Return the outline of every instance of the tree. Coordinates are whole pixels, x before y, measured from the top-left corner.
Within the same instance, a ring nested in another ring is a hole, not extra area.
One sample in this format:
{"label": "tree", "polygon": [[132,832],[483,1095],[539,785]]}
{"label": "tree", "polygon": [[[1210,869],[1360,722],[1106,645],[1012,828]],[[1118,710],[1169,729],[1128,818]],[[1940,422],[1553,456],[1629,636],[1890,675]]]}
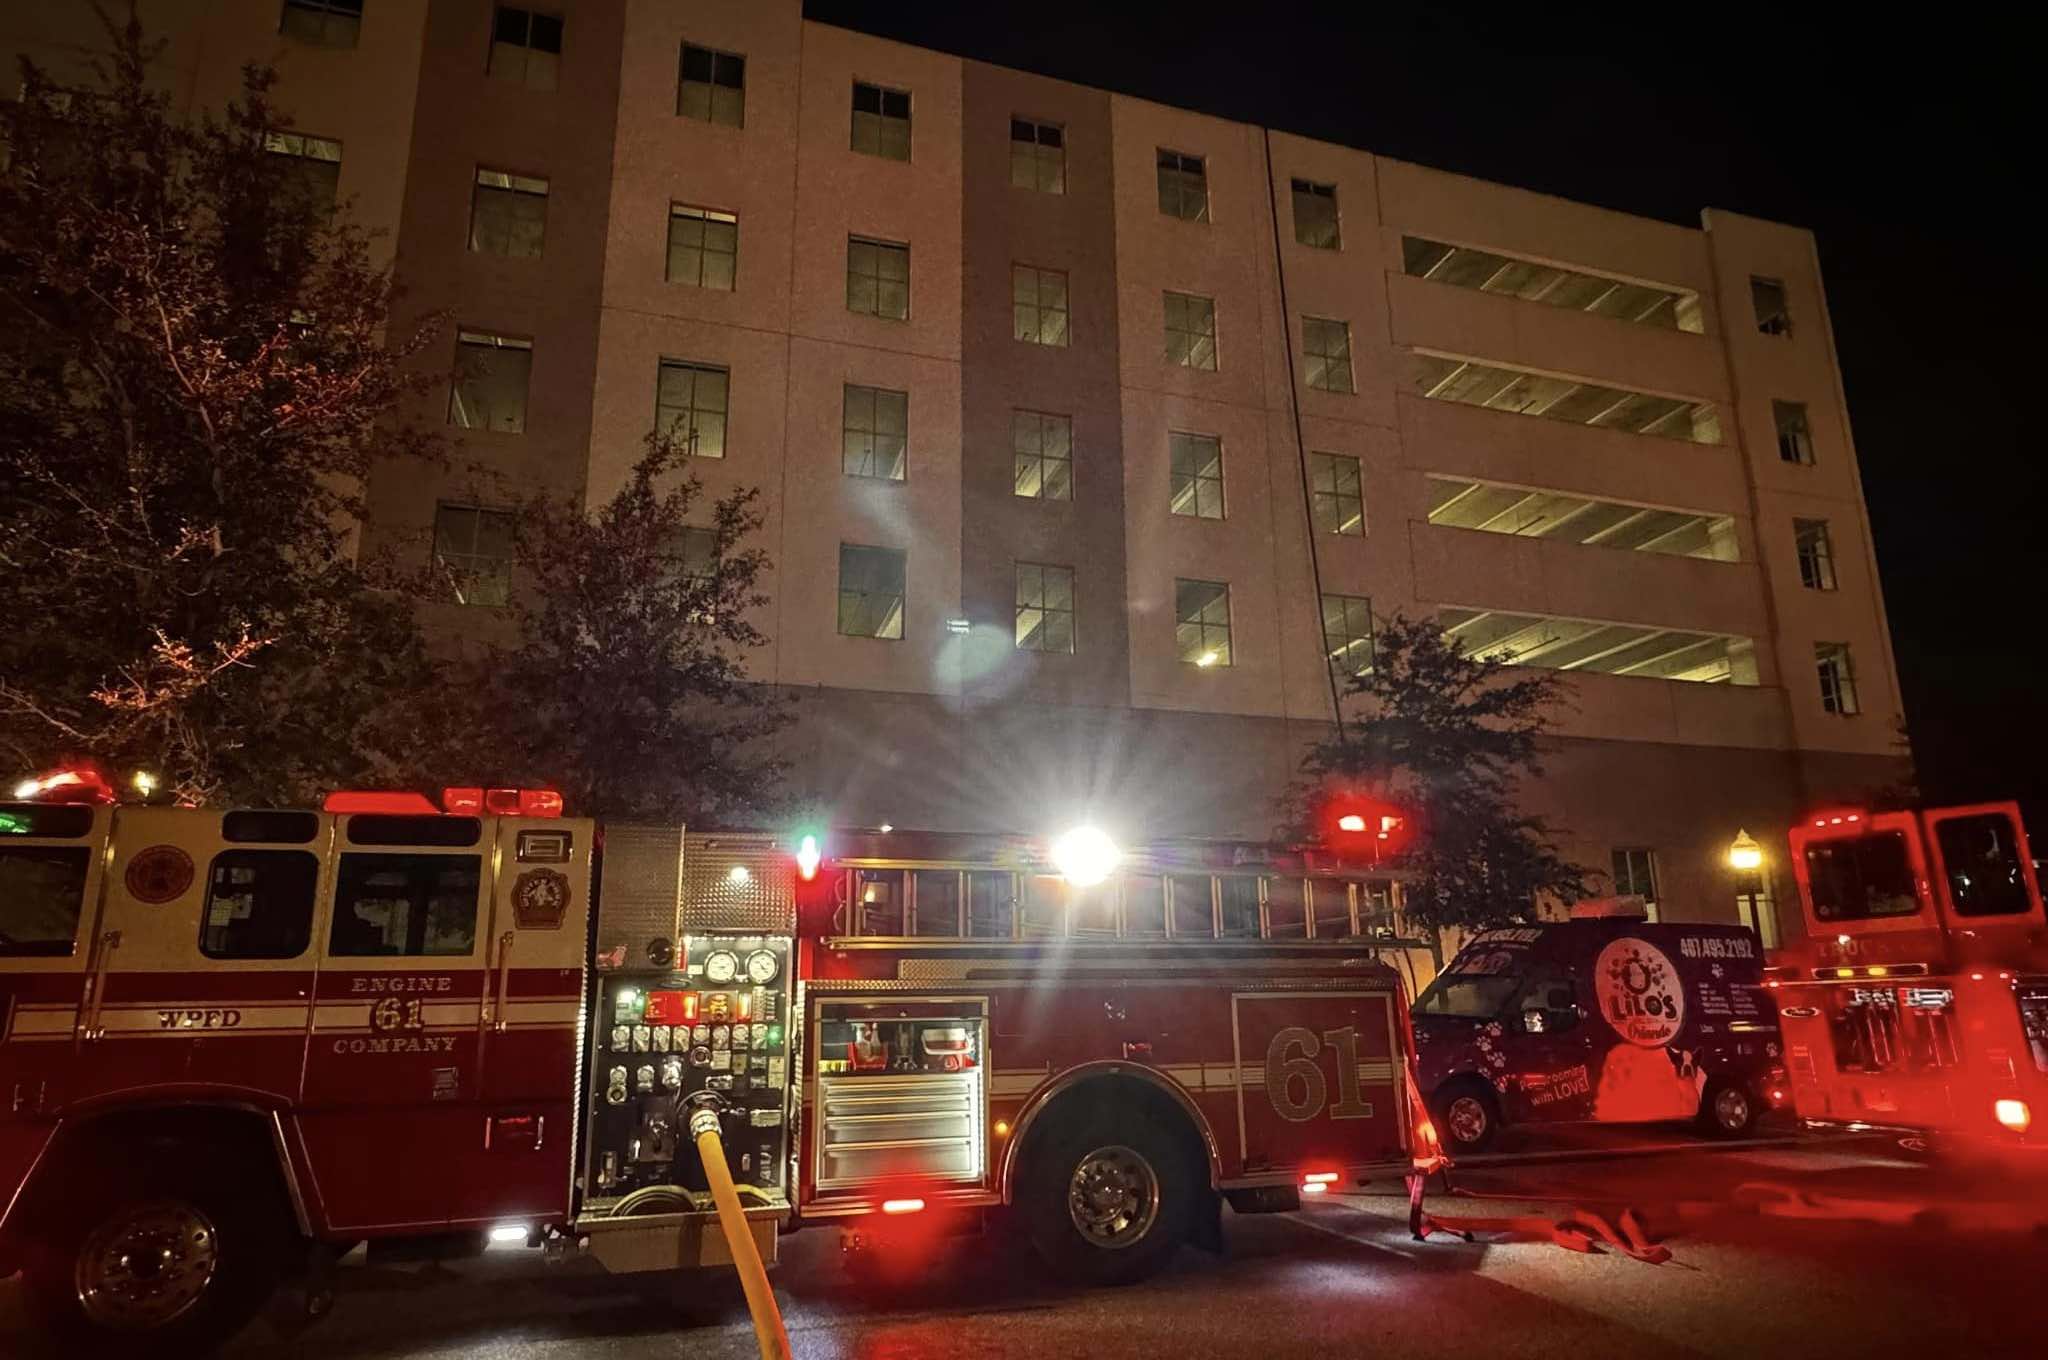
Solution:
{"label": "tree", "polygon": [[0,115],[9,160],[0,180],[0,572],[10,623],[0,634],[0,749],[26,768],[78,753],[155,771],[175,796],[195,801],[304,799],[336,784],[405,778],[415,726],[402,711],[408,697],[432,690],[431,666],[400,581],[352,555],[359,491],[373,459],[432,456],[430,441],[394,420],[394,410],[433,378],[408,366],[437,323],[391,335],[392,279],[369,260],[367,236],[306,183],[306,161],[272,153],[288,124],[270,104],[271,71],[247,67],[239,95],[217,120],[181,121],[147,75],[157,51],[132,15],[119,25],[103,17],[110,43],[90,85],[65,90],[24,61],[24,98]]}
{"label": "tree", "polygon": [[1426,928],[1491,926],[1527,919],[1542,897],[1571,901],[1589,892],[1589,873],[1561,857],[1551,844],[1552,830],[1542,819],[1518,811],[1515,797],[1522,779],[1541,775],[1540,752],[1549,713],[1563,696],[1557,673],[1509,669],[1501,660],[1466,653],[1432,621],[1394,616],[1378,631],[1372,668],[1350,680],[1346,694],[1357,705],[1356,718],[1308,752],[1286,803],[1297,828],[1308,825],[1315,805],[1335,791],[1372,795],[1408,810],[1418,831],[1393,867],[1406,871],[1403,896],[1408,921]]}
{"label": "tree", "polygon": [[734,825],[774,812],[783,765],[766,740],[788,720],[782,703],[745,675],[745,654],[768,641],[750,615],[768,600],[758,589],[769,560],[749,541],[762,525],[756,488],[735,490],[712,504],[709,528],[691,524],[704,490],[694,477],[674,477],[686,462],[684,448],[668,436],[652,435],[623,487],[592,513],[573,497],[537,495],[519,505],[513,524],[517,585],[510,608],[516,643],[487,643],[468,665],[470,680],[458,691],[475,699],[447,768],[466,771],[470,782],[539,781],[558,787],[578,814]]}

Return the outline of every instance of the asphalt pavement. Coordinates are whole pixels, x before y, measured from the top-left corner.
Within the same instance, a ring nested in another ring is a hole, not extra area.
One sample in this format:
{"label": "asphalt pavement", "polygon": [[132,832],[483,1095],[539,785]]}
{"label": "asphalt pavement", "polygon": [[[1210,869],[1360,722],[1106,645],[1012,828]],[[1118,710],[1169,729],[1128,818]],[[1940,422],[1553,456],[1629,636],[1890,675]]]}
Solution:
{"label": "asphalt pavement", "polygon": [[[1612,1224],[1628,1208],[1672,1258],[1654,1266],[1612,1248],[1577,1253],[1537,1231],[1411,1241],[1404,1196],[1345,1190],[1286,1215],[1225,1216],[1226,1254],[1186,1249],[1161,1276],[1124,1290],[1079,1290],[1055,1283],[1006,1233],[950,1240],[885,1283],[851,1277],[842,1269],[836,1232],[817,1228],[786,1237],[775,1281],[796,1355],[811,1360],[905,1360],[973,1356],[1204,1358],[1471,1355],[1674,1360],[1695,1356],[1875,1357],[1896,1355],[2037,1356],[2048,1352],[2048,1187],[2007,1171],[1929,1169],[1894,1155],[1886,1142],[1769,1139],[1733,1148],[1598,1131],[1502,1147],[1502,1157],[1462,1165],[1429,1201],[1440,1216],[1551,1220],[1586,1211]],[[333,1314],[298,1334],[259,1321],[224,1353],[240,1358],[561,1360],[619,1356],[743,1360],[756,1352],[737,1288],[723,1275],[693,1282],[609,1277],[583,1261],[548,1267],[524,1249],[500,1250],[446,1267],[343,1265]],[[0,1284],[0,1354],[29,1349],[14,1284]]]}

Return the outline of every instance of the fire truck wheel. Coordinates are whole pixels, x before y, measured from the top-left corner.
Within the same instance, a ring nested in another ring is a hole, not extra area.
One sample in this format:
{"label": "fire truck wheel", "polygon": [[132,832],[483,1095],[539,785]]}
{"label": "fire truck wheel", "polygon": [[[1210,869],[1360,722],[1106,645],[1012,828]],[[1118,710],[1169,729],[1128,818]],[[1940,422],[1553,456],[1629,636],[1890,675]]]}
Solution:
{"label": "fire truck wheel", "polygon": [[1041,1258],[1056,1271],[1085,1284],[1116,1285],[1137,1282],[1161,1268],[1187,1237],[1193,1218],[1193,1168],[1182,1146],[1172,1135],[1141,1116],[1131,1114],[1112,1120],[1096,1115],[1050,1131],[1049,1141],[1033,1152],[1019,1206],[1032,1243]]}
{"label": "fire truck wheel", "polygon": [[169,1180],[158,1176],[153,1182],[111,1186],[81,1202],[73,1201],[27,1263],[28,1296],[46,1325],[60,1337],[102,1345],[111,1340],[146,1341],[151,1355],[204,1355],[243,1327],[263,1304],[275,1284],[287,1234],[284,1220],[264,1196],[231,1186],[224,1178],[191,1177]]}
{"label": "fire truck wheel", "polygon": [[1758,1104],[1753,1094],[1739,1082],[1722,1078],[1709,1083],[1703,1092],[1699,1117],[1702,1129],[1714,1136],[1732,1138],[1744,1136],[1753,1129],[1759,1116]]}
{"label": "fire truck wheel", "polygon": [[1474,1076],[1446,1082],[1430,1101],[1433,1119],[1446,1148],[1453,1153],[1474,1154],[1481,1152],[1493,1141],[1502,1121],[1497,1097],[1488,1083]]}

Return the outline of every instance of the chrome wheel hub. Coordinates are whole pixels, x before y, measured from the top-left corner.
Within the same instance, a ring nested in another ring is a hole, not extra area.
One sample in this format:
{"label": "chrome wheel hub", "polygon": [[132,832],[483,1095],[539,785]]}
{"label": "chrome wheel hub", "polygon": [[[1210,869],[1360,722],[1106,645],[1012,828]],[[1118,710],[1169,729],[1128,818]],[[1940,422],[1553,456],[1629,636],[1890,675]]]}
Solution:
{"label": "chrome wheel hub", "polygon": [[1731,1086],[1718,1091],[1714,1101],[1714,1116],[1722,1128],[1733,1131],[1741,1129],[1747,1122],[1749,1114],[1749,1097],[1743,1092]]}
{"label": "chrome wheel hub", "polygon": [[75,1286],[83,1311],[95,1323],[112,1329],[142,1331],[163,1327],[187,1313],[205,1293],[219,1266],[217,1234],[210,1220],[191,1205],[170,1202],[127,1207],[97,1229],[84,1242],[76,1261]]}
{"label": "chrome wheel hub", "polygon": [[1157,1217],[1160,1197],[1157,1174],[1139,1153],[1123,1145],[1095,1149],[1080,1160],[1071,1178],[1068,1197],[1069,1214],[1076,1229],[1094,1246],[1118,1250],[1145,1238]]}
{"label": "chrome wheel hub", "polygon": [[1452,1100],[1446,1112],[1448,1125],[1453,1136],[1460,1143],[1469,1145],[1483,1139],[1488,1125],[1488,1114],[1485,1106],[1476,1096],[1462,1095]]}

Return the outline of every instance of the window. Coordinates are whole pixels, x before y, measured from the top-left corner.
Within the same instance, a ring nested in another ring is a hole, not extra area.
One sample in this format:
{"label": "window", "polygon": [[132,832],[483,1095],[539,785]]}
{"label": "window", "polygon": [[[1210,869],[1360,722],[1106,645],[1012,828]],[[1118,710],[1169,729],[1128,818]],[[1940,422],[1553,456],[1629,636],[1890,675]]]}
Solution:
{"label": "window", "polygon": [[489,332],[465,330],[458,331],[457,374],[450,396],[448,423],[462,428],[519,434],[525,431],[528,391],[532,362],[532,341]]}
{"label": "window", "polygon": [[1170,511],[1176,515],[1214,519],[1225,518],[1223,459],[1220,441],[1213,436],[1175,432],[1169,435],[1170,461]]}
{"label": "window", "polygon": [[306,851],[235,850],[216,854],[210,867],[208,893],[199,933],[199,949],[207,957],[225,959],[291,959],[303,954],[309,943],[321,862],[317,856]]}
{"label": "window", "polygon": [[1640,623],[1619,623],[1461,607],[1439,608],[1436,620],[1468,655],[1490,658],[1508,664],[1677,681],[1751,686],[1759,683],[1753,638],[1696,632]]}
{"label": "window", "polygon": [[1314,451],[1310,456],[1311,491],[1314,522],[1319,532],[1347,536],[1363,536],[1365,529],[1361,464],[1356,457]]}
{"label": "window", "polygon": [[1069,567],[1023,562],[1015,563],[1015,607],[1014,646],[1019,650],[1071,654],[1075,649],[1074,571]]}
{"label": "window", "polygon": [[357,45],[363,5],[362,0],[284,0],[279,33],[308,45],[333,48],[353,48]]}
{"label": "window", "polygon": [[664,359],[659,364],[656,421],[657,432],[682,444],[688,456],[708,458],[725,457],[729,398],[729,373],[725,368]]}
{"label": "window", "polygon": [[1013,338],[1029,343],[1065,347],[1069,344],[1068,275],[1063,271],[1013,264]]}
{"label": "window", "polygon": [[1325,594],[1321,597],[1322,625],[1329,664],[1341,675],[1361,676],[1371,672],[1374,656],[1374,631],[1370,599],[1363,597]]}
{"label": "window", "polygon": [[905,873],[900,869],[860,869],[855,871],[854,891],[859,920],[853,933],[860,936],[900,937],[906,934]]}
{"label": "window", "polygon": [[1659,899],[1654,850],[1642,848],[1619,848],[1612,851],[1612,869],[1615,894],[1621,896],[1635,895],[1643,898],[1649,921],[1658,920],[1657,906]]}
{"label": "window", "polygon": [[1750,291],[1754,315],[1758,331],[1763,334],[1777,336],[1789,336],[1792,329],[1783,281],[1753,276],[1750,280]]}
{"label": "window", "polygon": [[1939,819],[1934,828],[1953,907],[1959,916],[2017,915],[2027,913],[2033,905],[2025,881],[2023,862],[2027,853],[2009,817],[1997,812]]}
{"label": "window", "polygon": [[1070,416],[1020,410],[1013,413],[1014,494],[1021,497],[1050,500],[1071,500],[1073,492],[1072,461],[1072,422]]}
{"label": "window", "polygon": [[851,147],[854,152],[905,162],[911,159],[911,100],[910,93],[855,81],[852,98]]}
{"label": "window", "polygon": [[1904,838],[1898,831],[1810,842],[1804,850],[1815,916],[1822,922],[1913,915],[1921,908]]}
{"label": "window", "polygon": [[675,546],[675,569],[682,581],[699,583],[712,581],[716,576],[720,561],[718,534],[716,530],[700,526],[683,526]]}
{"label": "window", "polygon": [[1733,516],[1682,510],[1662,509],[1563,492],[1433,475],[1427,476],[1430,524],[1482,532],[1542,538],[1562,543],[1683,556],[1705,560],[1736,561],[1740,556]]}
{"label": "window", "polygon": [[1158,200],[1161,213],[1187,221],[1205,222],[1209,220],[1208,194],[1204,159],[1200,156],[1160,149],[1157,154]]}
{"label": "window", "polygon": [[1573,378],[1538,373],[1444,355],[1418,352],[1411,359],[1414,391],[1426,398],[1588,426],[1714,445],[1722,443],[1719,413],[1713,402],[1631,391]]}
{"label": "window", "polygon": [[1215,309],[1213,299],[1169,291],[1164,294],[1166,357],[1169,364],[1201,370],[1215,371],[1217,364]]}
{"label": "window", "polygon": [[1803,403],[1772,400],[1772,406],[1779,453],[1782,461],[1799,465],[1812,465],[1815,461],[1813,444],[1807,414],[1807,406]]}
{"label": "window", "polygon": [[677,114],[734,128],[743,127],[745,102],[745,57],[692,46],[686,43],[681,49]]}
{"label": "window", "polygon": [[308,210],[322,214],[331,212],[337,200],[343,147],[339,141],[293,132],[270,132],[265,135],[265,150],[281,159],[285,193],[301,196]]}
{"label": "window", "polygon": [[1739,876],[1736,905],[1739,923],[1755,931],[1763,948],[1771,951],[1779,948],[1780,942],[1776,909],[1767,876],[1760,870]]}
{"label": "window", "polygon": [[74,953],[92,850],[87,847],[0,845],[0,957],[61,957]]}
{"label": "window", "polygon": [[1020,936],[1024,938],[1042,938],[1063,935],[1069,886],[1063,878],[1049,875],[1027,875],[1021,879],[1023,889],[1019,915]]}
{"label": "window", "polygon": [[1795,543],[1802,585],[1807,589],[1831,591],[1837,588],[1828,523],[1824,520],[1794,519]]}
{"label": "window", "polygon": [[845,544],[840,545],[838,630],[841,635],[893,640],[902,638],[906,590],[906,554],[901,550]]}
{"label": "window", "polygon": [[1125,874],[1122,879],[1122,933],[1125,938],[1162,939],[1166,934],[1166,878],[1157,874]]}
{"label": "window", "polygon": [[1860,707],[1849,647],[1846,643],[1822,642],[1815,646],[1817,670],[1823,709],[1827,712],[1847,716],[1859,713]]}
{"label": "window", "polygon": [[909,250],[907,246],[851,236],[848,246],[846,299],[849,312],[896,320],[907,320],[909,299]]}
{"label": "window", "polygon": [[733,291],[736,281],[737,219],[731,214],[672,203],[669,225],[666,279],[670,282],[723,291]]}
{"label": "window", "polygon": [[476,169],[469,240],[470,251],[514,257],[536,258],[542,255],[549,182],[545,179],[480,168]]}
{"label": "window", "polygon": [[1311,389],[1337,393],[1351,393],[1355,390],[1352,366],[1349,327],[1346,321],[1304,316],[1303,321],[1303,339],[1306,358],[1306,383]]}
{"label": "window", "polygon": [[1317,248],[1335,250],[1341,248],[1341,243],[1336,186],[1296,178],[1291,180],[1295,236],[1298,243]]}
{"label": "window", "polygon": [[849,384],[844,387],[842,468],[846,476],[900,481],[905,479],[907,456],[907,393]]}
{"label": "window", "polygon": [[1403,237],[1404,272],[1412,277],[1637,324],[1694,333],[1704,332],[1704,318],[1697,293],[1616,279],[1547,263],[1415,237]]}
{"label": "window", "polygon": [[535,12],[500,4],[496,12],[487,69],[490,76],[534,90],[550,91],[556,89],[563,34],[563,19],[558,15]]}
{"label": "window", "polygon": [[374,853],[352,852],[341,855],[328,953],[337,957],[384,956],[464,956],[474,951],[481,857],[471,854]]}
{"label": "window", "polygon": [[1176,639],[1179,658],[1184,663],[1203,668],[1232,665],[1229,589],[1227,583],[1176,579]]}
{"label": "window", "polygon": [[1063,128],[1056,124],[1039,123],[1019,118],[1011,118],[1011,184],[1015,187],[1062,195],[1065,189],[1065,161]]}
{"label": "window", "polygon": [[515,558],[514,516],[508,513],[479,508],[444,504],[437,507],[434,528],[434,561],[437,574],[449,587],[456,604],[500,607],[508,603],[512,569]]}

